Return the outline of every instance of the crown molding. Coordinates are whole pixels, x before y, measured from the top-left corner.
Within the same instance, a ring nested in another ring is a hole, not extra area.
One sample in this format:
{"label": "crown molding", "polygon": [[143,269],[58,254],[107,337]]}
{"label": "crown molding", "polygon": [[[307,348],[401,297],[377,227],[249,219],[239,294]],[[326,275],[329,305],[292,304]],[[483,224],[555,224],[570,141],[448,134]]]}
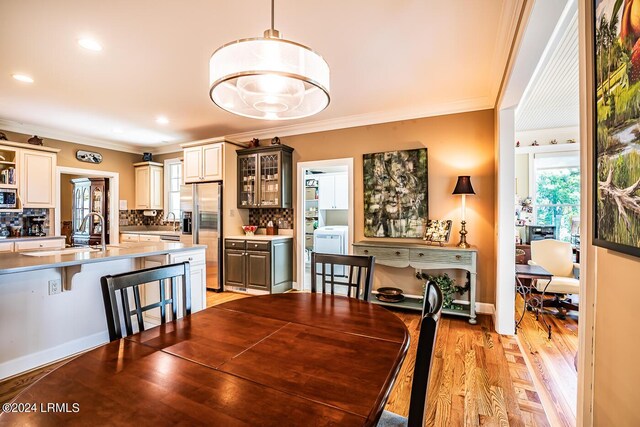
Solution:
{"label": "crown molding", "polygon": [[23,134],[37,135],[41,137],[79,144],[94,147],[110,149],[117,151],[139,154],[145,151],[152,151],[153,147],[140,146],[133,144],[122,143],[91,137],[81,136],[73,133],[51,128],[45,126],[22,123],[0,119],[0,129]]}
{"label": "crown molding", "polygon": [[[367,113],[292,125],[287,125],[226,135],[217,135],[202,141],[225,139],[235,141],[248,141],[254,138],[270,138],[274,136],[284,137],[319,132],[400,121],[489,109],[494,108],[494,100],[489,96],[471,98],[431,107],[424,108]],[[143,146],[118,142],[83,136],[42,126],[14,122],[0,119],[0,129],[27,134],[36,134],[43,137],[91,146],[138,154],[147,151],[151,152],[156,155],[174,153],[182,151],[181,145],[189,142],[184,142],[161,146]]]}
{"label": "crown molding", "polygon": [[378,112],[347,116],[343,117],[293,125],[288,125],[227,135],[224,137],[240,141],[246,141],[256,137],[260,139],[276,136],[282,137],[306,134],[341,129],[415,119],[482,110],[494,108],[494,104],[490,97],[477,97],[432,107],[400,111]]}

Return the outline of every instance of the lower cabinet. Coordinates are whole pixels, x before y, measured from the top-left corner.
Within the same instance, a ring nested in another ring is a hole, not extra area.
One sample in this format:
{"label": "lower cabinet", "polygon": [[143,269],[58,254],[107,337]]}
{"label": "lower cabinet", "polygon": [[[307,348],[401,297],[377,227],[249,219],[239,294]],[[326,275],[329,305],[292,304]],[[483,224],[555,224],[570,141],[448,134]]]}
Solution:
{"label": "lower cabinet", "polygon": [[271,293],[279,293],[292,289],[293,277],[293,248],[292,239],[288,238],[276,239],[269,241],[226,239],[225,244],[224,268],[225,274],[225,286],[229,286],[264,291]]}

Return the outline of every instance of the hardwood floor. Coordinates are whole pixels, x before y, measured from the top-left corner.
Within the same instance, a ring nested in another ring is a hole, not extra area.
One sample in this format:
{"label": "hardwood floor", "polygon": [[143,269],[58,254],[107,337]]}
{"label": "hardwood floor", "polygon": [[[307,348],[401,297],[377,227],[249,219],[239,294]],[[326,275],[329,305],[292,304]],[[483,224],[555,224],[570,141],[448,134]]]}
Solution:
{"label": "hardwood floor", "polygon": [[[542,322],[536,321],[534,312],[526,312],[522,323],[517,335],[521,352],[524,356],[534,383],[539,393],[539,398],[552,425],[572,427],[576,425],[577,381],[576,357],[578,349],[578,323],[575,318],[568,316],[564,321],[552,315],[545,315],[545,318],[552,328],[552,336],[550,341]],[[517,319],[522,314],[522,297],[518,295],[516,302],[516,313]]]}
{"label": "hardwood floor", "polygon": [[[534,347],[545,343],[539,339],[539,329],[532,321],[529,313],[518,336],[530,353],[526,358],[521,351],[516,338],[501,336],[494,332],[491,317],[480,315],[478,325],[470,325],[465,319],[446,316],[441,319],[434,357],[427,409],[427,426],[483,426],[487,425],[540,427],[571,424],[557,424],[557,419],[567,418],[554,414],[551,423],[547,421],[542,401],[558,402],[560,397],[557,391],[550,397],[539,395],[533,380],[540,374],[549,386],[564,379],[551,378],[540,373],[550,357]],[[411,335],[411,346],[385,409],[407,416],[419,323],[419,314],[400,310],[392,311],[406,323]],[[8,380],[0,383],[0,402],[9,401],[19,392],[58,365],[54,364]],[[207,307],[250,296],[228,292],[219,293],[207,292]],[[568,363],[572,340],[561,336],[561,325],[554,325],[553,335],[563,343],[564,363]],[[533,376],[527,363],[530,357],[538,361],[529,365],[538,367]],[[552,354],[561,354],[556,343]],[[575,332],[577,347],[577,328]]]}

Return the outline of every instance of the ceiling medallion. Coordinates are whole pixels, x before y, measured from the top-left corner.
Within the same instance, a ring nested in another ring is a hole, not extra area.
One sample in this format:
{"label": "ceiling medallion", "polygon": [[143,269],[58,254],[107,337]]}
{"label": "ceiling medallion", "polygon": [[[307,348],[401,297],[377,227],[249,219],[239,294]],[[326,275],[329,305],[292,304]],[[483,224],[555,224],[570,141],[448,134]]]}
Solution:
{"label": "ceiling medallion", "polygon": [[271,28],[264,32],[264,37],[242,39],[226,44],[215,51],[210,60],[210,98],[219,107],[232,113],[246,117],[267,120],[282,120],[297,119],[317,114],[326,108],[330,102],[329,89],[330,71],[327,63],[321,56],[304,45],[281,38],[279,32],[274,29],[274,0],[271,1]]}

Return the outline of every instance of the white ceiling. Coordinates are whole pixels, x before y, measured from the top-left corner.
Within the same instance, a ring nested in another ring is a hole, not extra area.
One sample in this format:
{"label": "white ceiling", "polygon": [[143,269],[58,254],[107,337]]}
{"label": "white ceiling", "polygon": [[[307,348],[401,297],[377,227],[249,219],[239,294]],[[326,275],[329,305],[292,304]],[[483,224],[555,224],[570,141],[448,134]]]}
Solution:
{"label": "white ceiling", "polygon": [[[118,147],[128,150],[151,149],[161,153],[182,142],[222,136],[242,137],[284,135],[494,107],[523,0],[371,0],[277,1],[275,22],[283,37],[303,43],[323,55],[331,67],[331,105],[317,116],[290,122],[268,122],[234,116],[217,108],[208,98],[208,63],[211,53],[222,44],[241,38],[260,36],[269,25],[269,0],[202,0],[176,1],[140,0],[51,0],[0,1],[0,128],[102,146]],[[89,35],[100,41],[104,49],[99,53],[79,48],[76,39]],[[12,73],[24,73],[34,77],[34,84],[20,83],[11,78]],[[154,123],[157,115],[167,116],[171,122],[165,126]]]}
{"label": "white ceiling", "polygon": [[577,6],[576,2],[571,2],[565,16],[561,18],[537,69],[534,74],[516,111],[515,123],[517,131],[571,127],[579,125],[579,92],[578,21]]}

